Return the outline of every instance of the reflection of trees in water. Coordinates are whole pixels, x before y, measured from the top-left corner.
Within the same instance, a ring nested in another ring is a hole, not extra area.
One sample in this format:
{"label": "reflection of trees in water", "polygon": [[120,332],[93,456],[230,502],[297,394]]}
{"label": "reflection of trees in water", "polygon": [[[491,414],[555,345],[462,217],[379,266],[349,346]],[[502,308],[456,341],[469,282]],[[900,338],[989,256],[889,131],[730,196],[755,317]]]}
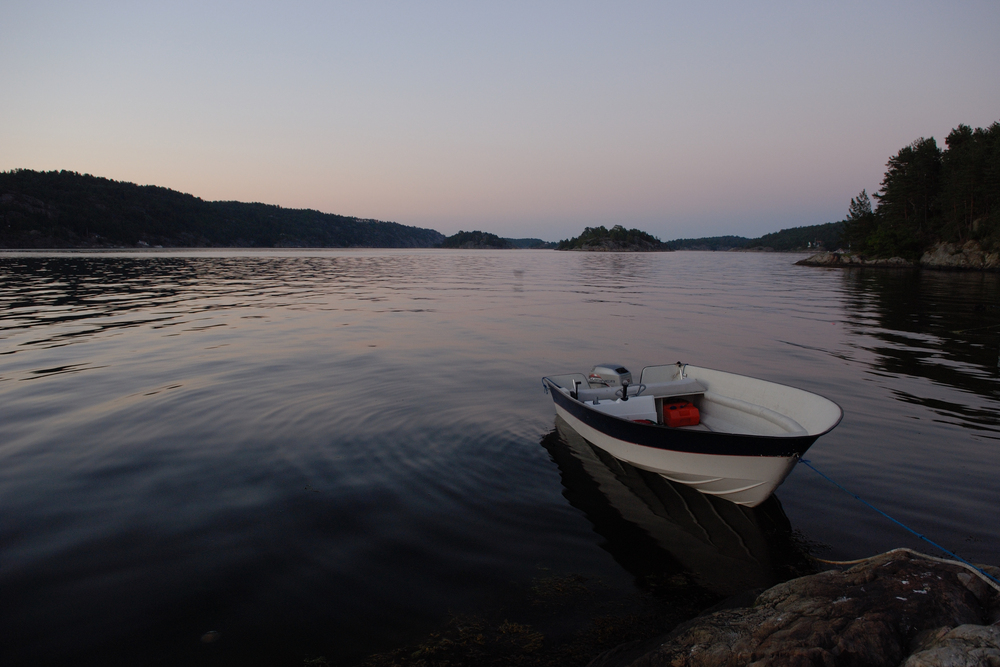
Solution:
{"label": "reflection of trees in water", "polygon": [[594,252],[584,251],[580,269],[574,277],[574,291],[590,295],[584,302],[611,302],[624,303],[634,306],[643,306],[647,305],[641,297],[633,297],[629,295],[645,293],[648,285],[656,281],[654,264],[648,260],[657,253],[648,253]]}
{"label": "reflection of trees in water", "polygon": [[385,300],[384,288],[433,281],[437,275],[428,263],[419,264],[417,257],[402,255],[375,256],[279,257],[270,256],[182,257],[157,256],[129,257],[108,254],[104,256],[37,257],[23,256],[0,259],[4,288],[0,295],[0,331],[9,336],[11,332],[36,328],[46,330],[46,339],[31,342],[45,344],[67,344],[106,331],[183,318],[202,312],[248,307],[266,307],[333,295],[364,301]]}
{"label": "reflection of trees in water", "polygon": [[162,319],[163,315],[152,317],[148,314],[137,319],[125,319],[156,303],[171,303],[182,300],[186,284],[197,278],[194,271],[184,260],[159,258],[154,262],[127,258],[99,259],[84,257],[57,258],[37,257],[6,258],[0,266],[4,274],[5,288],[0,296],[0,329],[8,334],[14,330],[77,324],[81,326],[56,332],[53,339],[35,342],[45,343],[59,341],[64,344],[78,337],[91,335],[95,330],[107,330],[132,326]]}
{"label": "reflection of trees in water", "polygon": [[[991,399],[1000,397],[996,381],[1000,340],[1000,275],[994,273],[895,270],[848,269],[842,272],[847,320],[856,336],[851,343],[874,354],[873,370],[894,375],[915,377]],[[994,409],[984,410],[948,401],[897,393],[899,399],[961,416],[975,424],[1000,424]]]}
{"label": "reflection of trees in water", "polygon": [[578,277],[581,281],[589,282],[598,287],[634,287],[638,283],[647,280],[652,276],[654,264],[649,261],[650,255],[639,253],[601,252],[586,252],[583,259],[581,273]]}
{"label": "reflection of trees in water", "polygon": [[640,586],[667,593],[688,586],[725,596],[752,589],[765,587],[812,570],[801,544],[797,540],[776,496],[756,508],[748,508],[706,495],[616,460],[588,443],[557,416],[556,429],[545,435],[541,442],[560,469],[565,496],[573,506],[584,512],[604,541],[602,546],[632,575]]}

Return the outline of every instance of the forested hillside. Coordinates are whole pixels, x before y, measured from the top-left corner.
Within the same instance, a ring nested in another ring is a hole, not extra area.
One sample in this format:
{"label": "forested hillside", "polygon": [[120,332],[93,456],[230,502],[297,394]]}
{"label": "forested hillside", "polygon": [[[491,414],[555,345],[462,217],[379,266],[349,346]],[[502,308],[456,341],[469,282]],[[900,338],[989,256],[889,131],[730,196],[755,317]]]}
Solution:
{"label": "forested hillside", "polygon": [[837,249],[841,242],[844,223],[840,221],[780,230],[746,242],[745,248],[768,248],[778,251],[790,251],[815,249],[830,250]]}
{"label": "forested hillside", "polygon": [[431,247],[440,243],[445,237],[437,231],[387,222],[343,216],[302,209],[290,209],[260,203],[208,202],[194,196],[155,186],[144,186],[65,171],[38,172],[29,170],[0,172],[0,248],[152,246],[178,247]]}

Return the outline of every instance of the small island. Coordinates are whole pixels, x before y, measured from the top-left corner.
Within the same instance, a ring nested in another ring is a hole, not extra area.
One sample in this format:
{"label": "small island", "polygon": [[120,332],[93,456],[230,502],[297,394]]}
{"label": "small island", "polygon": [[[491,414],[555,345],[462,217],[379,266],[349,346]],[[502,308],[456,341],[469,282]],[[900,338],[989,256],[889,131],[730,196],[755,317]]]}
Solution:
{"label": "small island", "polygon": [[626,230],[622,225],[615,225],[609,230],[603,226],[593,227],[587,227],[581,235],[577,237],[560,241],[556,246],[556,250],[568,250],[610,252],[655,252],[672,251],[671,247],[654,236],[636,229]]}
{"label": "small island", "polygon": [[479,231],[461,231],[444,239],[440,245],[442,248],[465,249],[510,249],[515,246],[508,240],[491,233]]}

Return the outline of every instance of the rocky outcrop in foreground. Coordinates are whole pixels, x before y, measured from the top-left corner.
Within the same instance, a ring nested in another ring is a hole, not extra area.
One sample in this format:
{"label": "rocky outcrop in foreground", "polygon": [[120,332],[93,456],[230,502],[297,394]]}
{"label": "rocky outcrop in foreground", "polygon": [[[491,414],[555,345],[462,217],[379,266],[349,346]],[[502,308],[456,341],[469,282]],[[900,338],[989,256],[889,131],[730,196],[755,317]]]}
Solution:
{"label": "rocky outcrop in foreground", "polygon": [[918,262],[914,263],[899,257],[876,259],[867,259],[860,255],[842,251],[832,252],[822,252],[799,261],[797,265],[838,267],[859,266],[868,266],[898,268],[907,268],[918,267],[937,269],[978,270],[1000,270],[1000,253],[985,253],[976,241],[969,241],[964,244],[939,243],[924,253]]}
{"label": "rocky outcrop in foreground", "polygon": [[[625,645],[595,658],[590,667],[812,667],[864,666],[945,667],[1000,666],[1000,592],[979,574],[954,562],[926,557],[908,550],[897,550],[874,557],[843,572],[829,571],[792,580],[763,591],[749,607],[726,609],[703,615],[681,625],[651,645]],[[992,576],[1000,575],[999,568],[986,568]]]}

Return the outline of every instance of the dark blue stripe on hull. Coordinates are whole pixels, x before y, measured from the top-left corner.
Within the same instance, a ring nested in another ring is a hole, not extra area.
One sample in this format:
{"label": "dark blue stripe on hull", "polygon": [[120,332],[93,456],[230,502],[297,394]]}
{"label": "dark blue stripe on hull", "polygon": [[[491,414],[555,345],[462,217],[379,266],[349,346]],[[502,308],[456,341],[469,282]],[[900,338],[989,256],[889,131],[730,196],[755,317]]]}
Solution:
{"label": "dark blue stripe on hull", "polygon": [[585,424],[613,438],[638,445],[664,450],[711,455],[784,457],[804,454],[820,435],[786,437],[745,435],[681,429],[629,421],[615,417],[590,409],[584,404],[563,394],[557,387],[545,380],[555,403]]}

